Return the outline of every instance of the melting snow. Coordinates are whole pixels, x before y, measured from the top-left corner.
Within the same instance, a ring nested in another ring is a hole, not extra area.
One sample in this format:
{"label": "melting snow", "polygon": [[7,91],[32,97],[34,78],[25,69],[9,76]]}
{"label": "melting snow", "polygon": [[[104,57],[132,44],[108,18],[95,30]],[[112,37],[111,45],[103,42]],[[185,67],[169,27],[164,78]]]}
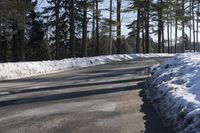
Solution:
{"label": "melting snow", "polygon": [[180,54],[173,57],[165,62],[159,66],[158,65],[152,68],[152,77],[148,79],[146,83],[147,85],[146,93],[148,98],[153,104],[155,108],[161,117],[164,123],[165,124],[173,129],[173,132],[182,133],[196,133],[200,132],[200,53],[187,53],[185,54]]}
{"label": "melting snow", "polygon": [[19,78],[27,77],[44,74],[55,72],[68,70],[81,68],[85,67],[92,66],[109,63],[109,62],[118,61],[130,60],[132,59],[141,58],[160,57],[172,56],[174,55],[164,54],[125,54],[121,55],[117,55],[99,56],[95,57],[79,58],[73,58],[54,61],[47,61],[29,62],[9,63],[1,63],[0,66],[0,80],[16,79]]}

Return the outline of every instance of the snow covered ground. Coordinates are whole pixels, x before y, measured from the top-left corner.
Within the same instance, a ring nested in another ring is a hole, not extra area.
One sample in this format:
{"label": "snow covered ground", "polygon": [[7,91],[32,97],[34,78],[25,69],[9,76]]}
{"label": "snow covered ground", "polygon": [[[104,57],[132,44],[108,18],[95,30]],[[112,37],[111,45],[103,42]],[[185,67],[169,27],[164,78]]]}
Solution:
{"label": "snow covered ground", "polygon": [[122,55],[117,55],[99,56],[95,57],[79,58],[73,58],[61,60],[53,61],[28,62],[10,63],[1,63],[0,66],[0,80],[4,80],[22,78],[27,77],[44,74],[62,71],[70,70],[75,69],[92,66],[109,63],[110,62],[117,61],[121,61],[134,59],[139,58],[161,57],[173,56],[174,55],[166,54],[124,54]]}
{"label": "snow covered ground", "polygon": [[182,133],[200,133],[200,53],[187,53],[185,54],[179,54],[173,57],[165,62],[159,66],[153,68],[152,73],[152,77],[147,80],[147,86],[146,90],[147,97],[152,103],[162,119],[165,124],[173,129],[173,132]]}

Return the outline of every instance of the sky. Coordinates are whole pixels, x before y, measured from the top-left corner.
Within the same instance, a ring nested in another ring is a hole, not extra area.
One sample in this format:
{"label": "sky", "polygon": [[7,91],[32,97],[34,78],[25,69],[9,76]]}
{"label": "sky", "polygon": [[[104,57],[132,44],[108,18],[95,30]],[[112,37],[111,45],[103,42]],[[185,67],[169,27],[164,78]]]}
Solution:
{"label": "sky", "polygon": [[[130,32],[129,28],[128,30],[126,26],[127,25],[133,22],[133,20],[136,20],[136,15],[132,12],[128,12],[126,13],[122,13],[121,16],[122,31],[122,35],[126,36],[127,37],[129,32]],[[36,7],[40,10],[44,7],[49,5],[47,4],[46,0],[38,0],[38,6]],[[109,6],[110,0],[104,0],[104,2],[99,4],[100,8],[99,6],[99,9],[109,8]],[[113,12],[113,19],[116,20],[116,0],[113,0],[113,8],[115,12]],[[101,12],[102,18],[109,18],[109,12],[107,11],[103,11]],[[130,4],[131,3],[122,1],[122,10],[127,8],[128,4],[129,6]],[[117,33],[113,33],[114,35]],[[114,26],[113,29],[114,31]]]}
{"label": "sky", "polygon": [[[122,13],[121,16],[122,32],[122,36],[123,34],[126,38],[128,35],[128,33],[131,31],[125,26],[131,23],[135,20],[137,19],[137,15],[136,17],[137,12],[125,12],[127,13]],[[99,4],[100,8],[99,6],[100,9],[105,9],[105,8],[109,9],[110,0],[104,0],[104,2]],[[44,7],[48,5],[46,1],[47,0],[38,0],[38,9],[42,9],[42,7]],[[124,0],[122,0],[122,10],[126,9],[129,5],[130,7],[130,2],[128,2]],[[113,19],[116,20],[116,0],[113,0],[113,8],[115,12],[113,14]],[[101,12],[102,18],[109,18],[109,11],[103,11]],[[172,29],[172,43],[174,43],[174,39],[175,33],[174,26]],[[151,35],[151,37],[155,40],[153,41],[157,41],[157,35]],[[178,37],[182,36],[181,35],[181,29],[179,26]],[[164,35],[167,40],[167,31],[165,26],[165,33]],[[189,31],[187,27],[185,30],[186,34],[190,35],[189,34]],[[113,36],[116,36],[116,32],[115,33],[114,31]],[[90,27],[92,26],[88,25],[89,29],[91,29]],[[193,35],[192,37],[192,42],[193,40]],[[113,29],[114,30],[115,30],[114,26]]]}

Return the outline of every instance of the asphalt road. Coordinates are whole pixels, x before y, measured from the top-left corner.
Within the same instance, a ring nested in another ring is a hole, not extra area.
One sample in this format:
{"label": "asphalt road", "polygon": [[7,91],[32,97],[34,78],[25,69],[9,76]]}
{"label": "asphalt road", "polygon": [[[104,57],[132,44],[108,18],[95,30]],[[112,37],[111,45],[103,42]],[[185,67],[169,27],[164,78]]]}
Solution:
{"label": "asphalt road", "polygon": [[0,133],[143,133],[168,133],[167,129],[164,128],[161,121],[152,107],[145,99],[143,87],[145,79],[149,76],[149,67],[166,59],[167,58],[151,58],[149,59],[140,59],[123,62],[118,62],[81,69],[34,77],[16,80],[6,81],[0,82]]}

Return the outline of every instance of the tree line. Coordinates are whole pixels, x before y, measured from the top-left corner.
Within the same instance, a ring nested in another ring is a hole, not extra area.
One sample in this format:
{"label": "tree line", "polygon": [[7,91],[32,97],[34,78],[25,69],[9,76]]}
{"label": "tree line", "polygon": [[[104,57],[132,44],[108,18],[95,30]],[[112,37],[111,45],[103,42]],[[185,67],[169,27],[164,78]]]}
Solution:
{"label": "tree line", "polygon": [[[5,0],[0,2],[0,62],[7,62],[49,60],[76,57],[82,57],[104,55],[130,53],[175,53],[189,51],[195,51],[199,50],[199,8],[200,0],[157,0],[153,1],[149,0],[68,0],[47,0],[48,5],[42,9],[38,9],[37,7],[39,3],[37,0]],[[126,26],[130,31],[128,35],[124,37],[122,30],[122,16],[128,12],[134,14],[132,22]],[[102,3],[109,5],[108,8],[102,7]],[[109,14],[107,18],[104,17],[104,11]],[[126,3],[127,7],[122,7],[123,3]]]}

